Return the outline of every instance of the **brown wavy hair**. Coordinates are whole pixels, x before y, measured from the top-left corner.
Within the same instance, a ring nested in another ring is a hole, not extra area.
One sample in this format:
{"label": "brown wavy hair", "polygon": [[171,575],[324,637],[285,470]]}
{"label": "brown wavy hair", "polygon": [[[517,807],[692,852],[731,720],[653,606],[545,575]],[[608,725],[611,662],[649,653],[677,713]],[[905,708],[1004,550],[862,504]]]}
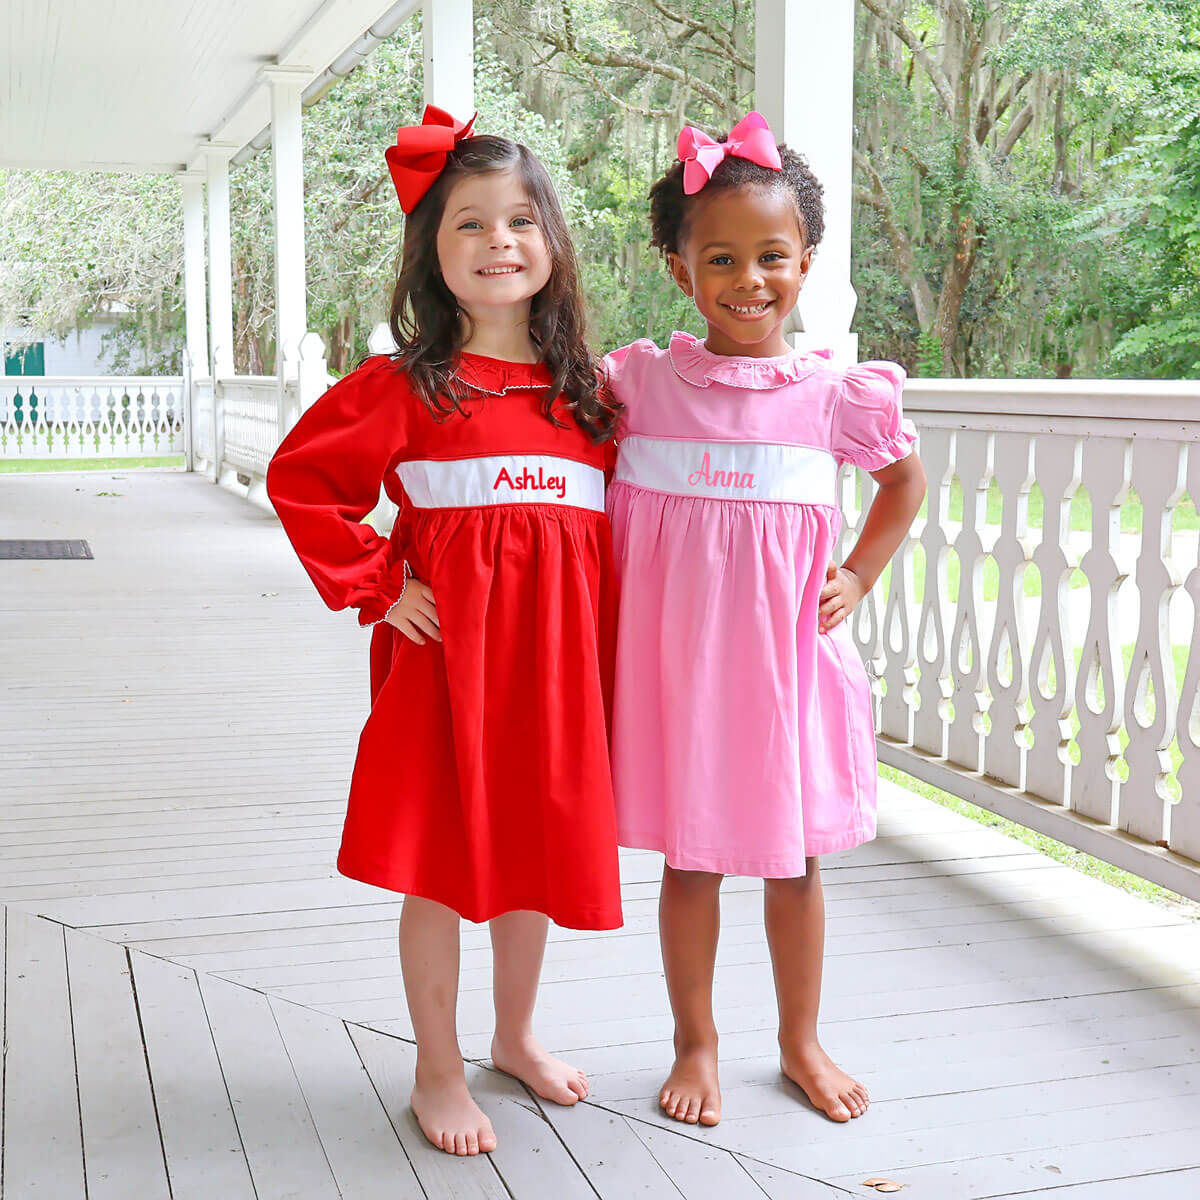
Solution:
{"label": "brown wavy hair", "polygon": [[459,179],[471,174],[515,170],[527,194],[551,257],[551,274],[546,284],[531,300],[529,333],[553,379],[540,400],[544,417],[562,427],[555,410],[565,408],[596,443],[611,438],[621,406],[598,386],[598,363],[585,342],[585,312],[574,249],[557,195],[543,164],[525,146],[497,136],[479,135],[457,142],[436,182],[407,217],[400,268],[392,299],[389,324],[398,348],[395,358],[434,417],[440,422],[455,414],[469,415],[460,404],[469,392],[454,376],[465,336],[456,299],[444,282],[437,254],[437,235],[449,193]]}

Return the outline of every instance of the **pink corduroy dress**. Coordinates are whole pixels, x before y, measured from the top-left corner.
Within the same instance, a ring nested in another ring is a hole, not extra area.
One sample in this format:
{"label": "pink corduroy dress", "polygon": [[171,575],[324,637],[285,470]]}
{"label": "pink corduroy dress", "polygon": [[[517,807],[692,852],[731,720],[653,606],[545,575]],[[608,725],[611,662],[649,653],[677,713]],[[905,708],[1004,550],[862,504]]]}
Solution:
{"label": "pink corduroy dress", "polygon": [[626,406],[608,505],[621,590],[613,728],[613,765],[620,844],[661,851],[674,868],[764,877],[803,876],[806,858],[852,847],[874,837],[877,769],[868,679],[846,621],[827,634],[818,633],[819,597],[840,525],[835,476],[842,462],[873,472],[910,454],[916,431],[901,415],[902,367],[881,361],[839,370],[819,352],[764,359],[717,356],[689,334],[675,333],[665,351],[646,339],[613,352],[606,360],[614,393]]}

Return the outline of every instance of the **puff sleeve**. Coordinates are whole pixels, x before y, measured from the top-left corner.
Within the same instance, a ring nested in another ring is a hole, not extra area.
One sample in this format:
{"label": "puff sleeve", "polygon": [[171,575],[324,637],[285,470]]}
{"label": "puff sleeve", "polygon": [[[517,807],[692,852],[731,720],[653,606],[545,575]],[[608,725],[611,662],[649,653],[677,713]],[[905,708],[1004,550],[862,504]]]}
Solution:
{"label": "puff sleeve", "polygon": [[380,486],[391,461],[403,451],[408,394],[407,384],[386,356],[375,357],[334,385],[307,410],[284,439],[268,466],[266,485],[270,499],[292,545],[325,603],[332,609],[358,607],[360,625],[377,624],[401,594],[409,570],[395,534],[390,541],[361,521],[378,503]]}
{"label": "puff sleeve", "polygon": [[867,471],[876,471],[904,458],[912,452],[917,436],[913,423],[903,417],[901,398],[906,375],[904,368],[893,362],[878,361],[859,364],[845,372],[835,412],[832,444],[835,457],[839,463],[847,463]]}
{"label": "puff sleeve", "polygon": [[622,428],[639,401],[644,361],[658,350],[650,339],[640,339],[632,343],[614,350],[605,355],[602,361],[602,367],[606,383],[612,394],[624,407],[619,428]]}

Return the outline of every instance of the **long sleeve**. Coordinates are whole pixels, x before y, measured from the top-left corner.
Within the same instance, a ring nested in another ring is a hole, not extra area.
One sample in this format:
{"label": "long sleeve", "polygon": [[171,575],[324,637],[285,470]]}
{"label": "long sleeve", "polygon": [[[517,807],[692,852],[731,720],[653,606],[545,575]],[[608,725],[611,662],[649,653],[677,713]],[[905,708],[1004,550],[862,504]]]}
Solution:
{"label": "long sleeve", "polygon": [[917,439],[914,424],[903,416],[901,399],[906,376],[903,367],[893,362],[878,361],[858,364],[845,373],[835,421],[833,451],[837,460],[870,472],[879,470],[909,455]]}
{"label": "long sleeve", "polygon": [[332,609],[357,608],[362,626],[379,622],[402,592],[407,569],[403,554],[395,544],[361,521],[378,503],[380,486],[390,462],[404,449],[408,386],[387,357],[373,358],[329,389],[299,420],[275,453],[267,472],[267,491],[286,534],[323,600]]}

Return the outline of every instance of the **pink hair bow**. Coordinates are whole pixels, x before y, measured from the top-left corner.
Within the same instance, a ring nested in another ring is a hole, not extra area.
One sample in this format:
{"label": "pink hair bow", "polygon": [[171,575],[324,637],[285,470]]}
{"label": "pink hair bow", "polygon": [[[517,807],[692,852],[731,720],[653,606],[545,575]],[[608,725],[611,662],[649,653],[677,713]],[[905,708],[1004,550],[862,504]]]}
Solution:
{"label": "pink hair bow", "polygon": [[765,118],[758,111],[750,111],[730,132],[726,141],[719,144],[702,131],[692,126],[685,126],[678,137],[677,156],[684,164],[683,189],[686,195],[695,194],[705,186],[718,165],[729,155],[744,158],[768,169],[781,170],[782,166],[776,142]]}

